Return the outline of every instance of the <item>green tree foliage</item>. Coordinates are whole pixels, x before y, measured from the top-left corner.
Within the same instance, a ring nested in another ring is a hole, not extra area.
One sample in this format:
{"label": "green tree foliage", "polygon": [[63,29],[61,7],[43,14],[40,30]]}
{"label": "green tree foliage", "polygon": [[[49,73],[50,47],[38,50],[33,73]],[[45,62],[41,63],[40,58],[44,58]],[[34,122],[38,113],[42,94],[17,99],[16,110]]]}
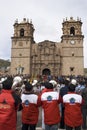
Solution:
{"label": "green tree foliage", "polygon": [[11,61],[7,60],[0,59],[0,68],[5,67],[6,67],[10,66],[10,62]]}

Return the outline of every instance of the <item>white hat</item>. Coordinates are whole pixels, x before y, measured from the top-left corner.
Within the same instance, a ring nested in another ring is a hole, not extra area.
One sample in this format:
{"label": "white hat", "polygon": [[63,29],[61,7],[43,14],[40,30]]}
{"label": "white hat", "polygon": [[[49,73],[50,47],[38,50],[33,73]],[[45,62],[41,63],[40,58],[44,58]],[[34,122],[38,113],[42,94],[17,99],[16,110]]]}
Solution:
{"label": "white hat", "polygon": [[48,82],[53,84],[53,86],[57,85],[57,82],[55,80],[51,80]]}
{"label": "white hat", "polygon": [[13,81],[13,85],[11,86],[14,86],[21,82],[22,80],[22,78],[18,76],[14,77]]}
{"label": "white hat", "polygon": [[46,86],[41,86],[41,92],[45,87]]}
{"label": "white hat", "polygon": [[37,84],[38,81],[37,80],[33,80],[32,86],[33,84],[33,86]]}
{"label": "white hat", "polygon": [[70,81],[70,78],[66,78],[67,81]]}
{"label": "white hat", "polygon": [[1,85],[7,78],[6,76],[5,78],[1,78],[0,83]]}
{"label": "white hat", "polygon": [[72,79],[71,82],[71,84],[76,85],[77,83],[78,82],[74,79]]}

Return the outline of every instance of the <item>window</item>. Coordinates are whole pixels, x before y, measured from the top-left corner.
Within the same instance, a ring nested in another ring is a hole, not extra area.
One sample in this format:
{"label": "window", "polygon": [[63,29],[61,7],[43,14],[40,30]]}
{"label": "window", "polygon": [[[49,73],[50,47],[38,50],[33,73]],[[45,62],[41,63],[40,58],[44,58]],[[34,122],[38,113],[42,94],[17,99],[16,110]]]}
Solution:
{"label": "window", "polygon": [[75,35],[75,29],[76,28],[72,27],[70,29],[70,35]]}
{"label": "window", "polygon": [[72,52],[72,56],[74,56],[74,52]]}
{"label": "window", "polygon": [[70,71],[74,71],[74,67],[70,67]]}
{"label": "window", "polygon": [[20,36],[23,37],[24,35],[24,31],[23,27],[20,31]]}

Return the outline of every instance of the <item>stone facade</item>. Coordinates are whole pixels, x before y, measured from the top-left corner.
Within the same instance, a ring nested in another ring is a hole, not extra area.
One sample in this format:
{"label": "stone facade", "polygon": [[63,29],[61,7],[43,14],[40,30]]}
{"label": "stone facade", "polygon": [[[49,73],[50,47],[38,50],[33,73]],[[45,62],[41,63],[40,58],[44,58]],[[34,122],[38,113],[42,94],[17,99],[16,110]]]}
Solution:
{"label": "stone facade", "polygon": [[11,58],[11,74],[21,74],[40,75],[44,74],[49,75],[56,75],[54,76],[61,75],[84,75],[84,65],[83,46],[83,40],[84,36],[82,34],[82,29],[81,31],[82,25],[82,23],[80,19],[74,20],[72,16],[69,20],[65,19],[62,24],[62,31],[63,33],[61,37],[61,42],[55,42],[47,40],[37,43],[34,40],[34,35],[33,37],[34,31],[34,27],[31,21],[30,22],[24,18],[22,22],[18,23],[18,21],[15,21],[14,26],[14,34],[12,38]]}

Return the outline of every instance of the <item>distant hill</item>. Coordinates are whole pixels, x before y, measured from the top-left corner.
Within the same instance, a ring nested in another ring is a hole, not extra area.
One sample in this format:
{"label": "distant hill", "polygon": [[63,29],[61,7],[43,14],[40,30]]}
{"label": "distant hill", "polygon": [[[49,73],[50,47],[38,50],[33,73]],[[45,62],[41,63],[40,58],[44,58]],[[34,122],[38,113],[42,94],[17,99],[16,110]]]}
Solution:
{"label": "distant hill", "polygon": [[10,65],[11,62],[8,60],[0,59],[0,68],[5,67],[11,66]]}

